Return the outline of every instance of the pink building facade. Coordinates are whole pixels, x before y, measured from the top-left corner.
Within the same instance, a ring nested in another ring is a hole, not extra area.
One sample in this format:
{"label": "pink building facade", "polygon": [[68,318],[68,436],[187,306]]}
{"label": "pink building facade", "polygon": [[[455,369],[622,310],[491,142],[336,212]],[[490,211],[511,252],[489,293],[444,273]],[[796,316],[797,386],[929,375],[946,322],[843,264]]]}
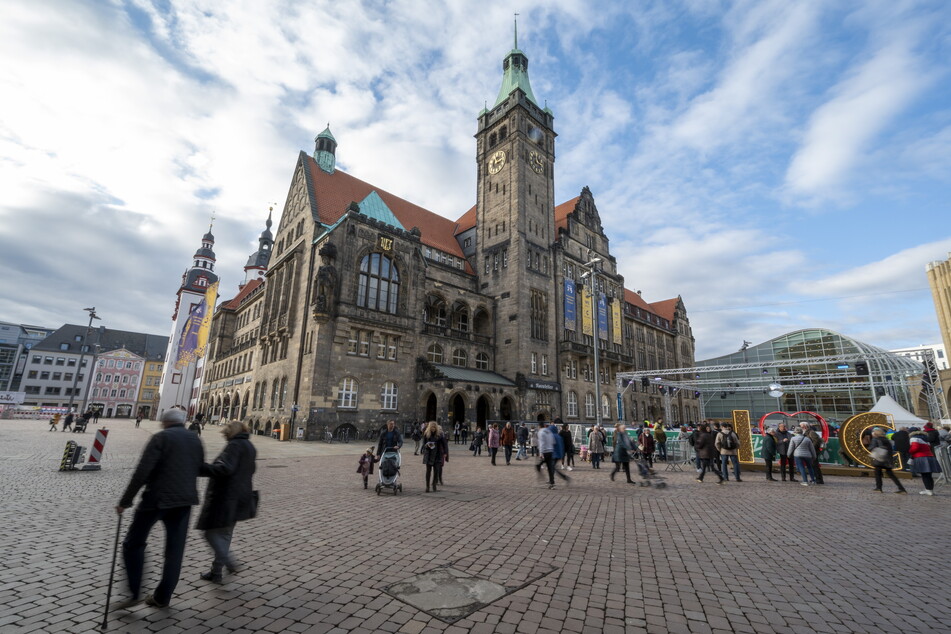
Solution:
{"label": "pink building facade", "polygon": [[133,418],[136,414],[135,407],[137,400],[144,368],[144,359],[126,349],[122,348],[99,355],[97,359],[91,385],[89,407],[100,410],[102,416],[109,418]]}

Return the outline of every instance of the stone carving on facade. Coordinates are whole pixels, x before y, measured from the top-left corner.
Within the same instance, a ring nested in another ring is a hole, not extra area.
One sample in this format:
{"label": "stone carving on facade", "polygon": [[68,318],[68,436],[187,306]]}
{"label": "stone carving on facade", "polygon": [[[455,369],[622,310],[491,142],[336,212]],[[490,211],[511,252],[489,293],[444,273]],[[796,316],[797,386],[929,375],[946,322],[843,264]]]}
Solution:
{"label": "stone carving on facade", "polygon": [[321,263],[314,281],[313,318],[323,324],[335,315],[338,303],[339,278],[335,263],[337,252],[336,246],[328,241],[318,252]]}

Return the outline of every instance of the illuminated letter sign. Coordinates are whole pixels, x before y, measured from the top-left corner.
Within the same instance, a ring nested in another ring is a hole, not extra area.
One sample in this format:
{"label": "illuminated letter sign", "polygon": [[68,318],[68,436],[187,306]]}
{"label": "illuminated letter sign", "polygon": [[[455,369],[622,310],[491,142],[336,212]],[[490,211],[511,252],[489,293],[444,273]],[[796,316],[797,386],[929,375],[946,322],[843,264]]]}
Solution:
{"label": "illuminated letter sign", "polygon": [[751,464],[755,462],[754,455],[749,411],[743,410],[733,410],[733,426],[739,440],[738,455],[739,462],[747,464]]}
{"label": "illuminated letter sign", "polygon": [[[889,415],[877,412],[868,412],[851,416],[839,429],[839,440],[842,450],[855,462],[874,469],[869,451],[862,441],[864,434],[874,427],[881,427],[887,429],[894,429],[894,425],[889,419]],[[903,468],[898,452],[894,454],[899,469]]]}

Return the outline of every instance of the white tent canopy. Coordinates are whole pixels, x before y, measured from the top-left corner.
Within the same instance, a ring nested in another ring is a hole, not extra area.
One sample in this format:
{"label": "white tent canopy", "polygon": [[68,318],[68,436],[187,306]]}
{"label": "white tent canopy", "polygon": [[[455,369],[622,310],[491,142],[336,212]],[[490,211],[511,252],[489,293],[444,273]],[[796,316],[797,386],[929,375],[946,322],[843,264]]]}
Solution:
{"label": "white tent canopy", "polygon": [[892,417],[896,428],[908,427],[911,426],[922,427],[927,421],[916,416],[902,407],[901,405],[888,395],[880,397],[877,404],[869,411],[888,414]]}

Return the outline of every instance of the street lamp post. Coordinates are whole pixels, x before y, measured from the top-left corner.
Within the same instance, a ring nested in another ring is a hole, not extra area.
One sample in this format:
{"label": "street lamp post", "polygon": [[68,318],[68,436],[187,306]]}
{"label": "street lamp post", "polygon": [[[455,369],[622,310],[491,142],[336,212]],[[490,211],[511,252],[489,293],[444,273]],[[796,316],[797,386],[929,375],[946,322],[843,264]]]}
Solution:
{"label": "street lamp post", "polygon": [[594,265],[602,261],[601,258],[596,257],[582,266],[588,270],[582,275],[582,279],[588,277],[590,282],[591,294],[593,329],[594,338],[593,343],[594,369],[596,388],[596,423],[600,428],[602,421],[601,396],[599,365],[599,321],[598,306],[596,294],[597,290],[595,281],[596,273]]}
{"label": "street lamp post", "polygon": [[[67,408],[68,412],[72,412],[79,376],[82,371],[82,365],[85,355],[87,347],[87,340],[93,321],[101,318],[95,312],[95,307],[82,309],[89,313],[89,321],[81,343],[81,352],[74,378],[72,387],[70,391],[70,396]],[[95,368],[90,368],[91,372]]]}

